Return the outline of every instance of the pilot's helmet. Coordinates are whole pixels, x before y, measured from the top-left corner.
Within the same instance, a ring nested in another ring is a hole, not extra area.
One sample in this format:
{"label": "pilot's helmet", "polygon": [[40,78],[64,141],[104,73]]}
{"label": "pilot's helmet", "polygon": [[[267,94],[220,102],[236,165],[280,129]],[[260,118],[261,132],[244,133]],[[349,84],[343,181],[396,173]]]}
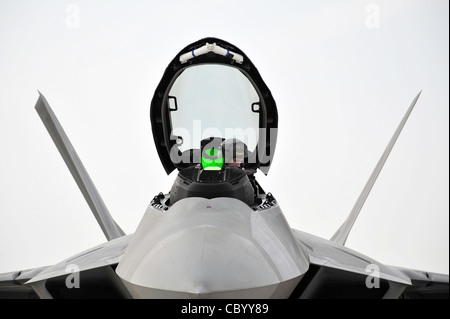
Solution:
{"label": "pilot's helmet", "polygon": [[248,151],[247,147],[245,143],[236,138],[230,138],[223,141],[220,146],[224,159],[225,164],[236,163],[242,164],[248,156]]}

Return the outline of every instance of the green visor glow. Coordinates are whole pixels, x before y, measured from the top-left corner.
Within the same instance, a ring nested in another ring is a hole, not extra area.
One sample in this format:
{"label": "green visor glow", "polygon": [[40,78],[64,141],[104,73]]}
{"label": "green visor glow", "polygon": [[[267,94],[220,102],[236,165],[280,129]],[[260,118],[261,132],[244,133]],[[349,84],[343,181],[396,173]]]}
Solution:
{"label": "green visor glow", "polygon": [[202,155],[202,159],[201,160],[203,169],[206,170],[221,170],[223,165],[224,160],[221,151],[213,148],[211,149],[204,150],[205,156]]}

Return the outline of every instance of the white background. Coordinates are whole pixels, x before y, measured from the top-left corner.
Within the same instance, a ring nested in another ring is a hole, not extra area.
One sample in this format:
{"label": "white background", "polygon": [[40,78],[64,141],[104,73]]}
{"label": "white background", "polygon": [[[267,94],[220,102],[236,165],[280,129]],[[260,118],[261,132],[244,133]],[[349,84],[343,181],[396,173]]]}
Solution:
{"label": "white background", "polygon": [[133,233],[153,195],[170,190],[176,173],[166,176],[154,147],[149,118],[149,107],[155,89],[169,61],[187,44],[208,36],[223,38],[243,50],[257,67],[276,100],[279,114],[279,137],[274,161],[268,176],[257,173],[259,183],[276,197],[291,227],[329,239],[344,221],[409,105],[419,90],[423,92],[348,238],[347,246],[363,253],[382,263],[448,274],[449,262],[449,73],[449,6],[447,0],[343,1],[12,1],[0,1],[0,273],[53,264],[106,240],[34,108],[40,90],[51,105],[113,216],[126,233]]}

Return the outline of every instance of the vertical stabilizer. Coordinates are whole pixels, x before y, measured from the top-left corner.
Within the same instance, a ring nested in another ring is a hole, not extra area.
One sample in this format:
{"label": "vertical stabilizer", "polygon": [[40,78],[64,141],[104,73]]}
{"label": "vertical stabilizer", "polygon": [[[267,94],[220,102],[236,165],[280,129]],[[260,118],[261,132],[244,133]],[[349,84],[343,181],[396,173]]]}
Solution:
{"label": "vertical stabilizer", "polygon": [[98,222],[107,239],[111,240],[125,235],[121,228],[116,224],[105,205],[101,197],[83,165],[76,152],[51,108],[43,95],[39,92],[40,95],[35,107],[39,115],[65,162]]}
{"label": "vertical stabilizer", "polygon": [[358,216],[374,184],[386,161],[393,147],[405,124],[417,101],[422,91],[420,91],[414,99],[395,132],[381,157],[378,162],[374,170],[370,176],[368,181],[363,189],[350,213],[346,220],[332,237],[331,240],[340,244],[345,245],[345,243],[354,223]]}

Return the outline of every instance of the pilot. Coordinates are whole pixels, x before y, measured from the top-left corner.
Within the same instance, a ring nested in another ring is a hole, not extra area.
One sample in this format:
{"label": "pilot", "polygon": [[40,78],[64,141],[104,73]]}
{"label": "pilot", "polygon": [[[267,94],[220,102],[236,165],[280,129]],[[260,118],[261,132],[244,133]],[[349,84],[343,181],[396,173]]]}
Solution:
{"label": "pilot", "polygon": [[255,181],[254,173],[257,171],[254,169],[249,169],[244,166],[246,160],[248,160],[248,150],[247,145],[238,139],[234,138],[230,138],[223,141],[220,146],[224,157],[224,163],[225,167],[236,167],[243,170],[247,175],[250,182],[254,190],[254,202],[256,203],[260,202],[259,195],[261,191],[259,184]]}
{"label": "pilot", "polygon": [[248,150],[246,144],[238,139],[234,138],[229,138],[222,142],[220,147],[222,151],[224,158],[224,163],[226,167],[235,167],[243,169],[243,167],[245,160],[248,156]]}

